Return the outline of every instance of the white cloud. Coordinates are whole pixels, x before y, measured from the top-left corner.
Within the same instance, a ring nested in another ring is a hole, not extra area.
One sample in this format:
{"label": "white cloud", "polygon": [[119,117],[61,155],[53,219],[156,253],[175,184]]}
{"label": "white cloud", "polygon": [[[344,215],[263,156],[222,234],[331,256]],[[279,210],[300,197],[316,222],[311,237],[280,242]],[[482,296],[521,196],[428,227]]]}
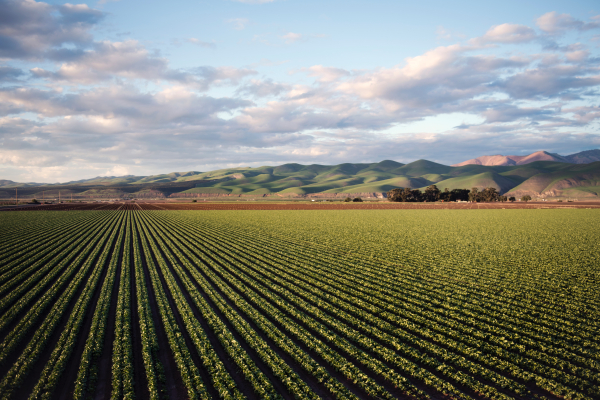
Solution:
{"label": "white cloud", "polygon": [[72,61],[63,63],[57,71],[51,71],[36,67],[30,71],[34,76],[68,84],[91,84],[112,79],[116,77],[130,79],[139,79],[153,81],[167,81],[179,84],[185,83],[199,90],[208,90],[211,85],[236,84],[246,76],[256,74],[254,70],[229,67],[198,67],[188,71],[173,70],[169,68],[167,59],[151,53],[137,41],[130,40],[122,42],[112,42],[106,41],[95,44],[93,49],[85,51],[80,57]]}
{"label": "white cloud", "polygon": [[[92,43],[91,28],[104,18],[105,14],[98,10],[92,9],[84,4],[73,5],[68,3],[61,6],[54,6],[46,3],[29,0],[19,1],[0,1],[0,13],[2,17],[0,25],[0,58],[11,59],[42,59],[49,56],[60,57],[65,57],[77,51],[77,47],[86,46]],[[65,44],[76,45],[75,49],[53,52]]]}
{"label": "white cloud", "polygon": [[522,25],[504,23],[504,24],[494,26],[487,31],[486,34],[481,37],[474,40],[474,42],[485,43],[519,43],[528,42],[536,38],[534,30],[529,27]]}
{"label": "white cloud", "polygon": [[115,165],[110,169],[104,172],[104,174],[100,176],[123,176],[128,175],[130,174],[130,170],[127,166],[119,165]]}
{"label": "white cloud", "polygon": [[122,77],[135,79],[139,78],[152,80],[166,78],[170,75],[175,78],[176,73],[168,70],[168,60],[150,55],[149,51],[135,40],[130,40],[123,42],[113,42],[105,41],[96,44],[93,50],[86,51],[82,56],[75,60],[62,64],[58,71],[52,72],[37,68],[32,69],[32,73],[40,77],[45,77],[75,83],[92,83],[108,79],[116,75]]}
{"label": "white cloud", "polygon": [[[565,152],[576,143],[587,148],[600,141],[594,130],[600,119],[598,107],[589,100],[596,100],[600,82],[595,49],[586,47],[590,42],[552,44],[552,35],[571,29],[592,29],[598,21],[581,22],[565,14],[550,13],[540,17],[538,35],[531,27],[513,24],[497,24],[477,38],[434,48],[399,61],[398,65],[357,71],[338,65],[314,65],[296,69],[305,72],[297,84],[278,81],[253,69],[282,64],[264,60],[250,67],[198,65],[185,69],[172,69],[169,59],[134,40],[96,42],[89,32],[105,15],[84,5],[52,6],[25,0],[8,3],[0,1],[0,11],[14,19],[0,27],[1,82],[11,82],[0,87],[0,171],[48,177],[64,177],[71,174],[147,174],[150,167],[157,172],[215,167],[237,159],[249,163],[377,161],[386,158],[410,161],[420,157],[450,163],[488,152],[502,152],[512,146]],[[279,37],[289,43],[320,36],[290,32]],[[436,119],[443,128],[415,130],[420,122]],[[189,37],[188,43],[213,49],[216,43]],[[226,20],[235,28],[244,29],[250,22],[246,18]],[[457,37],[440,27],[437,35],[448,40]],[[24,69],[23,59],[32,62],[29,74]],[[467,116],[457,123],[450,115]],[[215,87],[212,97],[201,93]]]}
{"label": "white cloud", "polygon": [[594,17],[594,22],[589,22],[587,23],[576,19],[568,14],[559,14],[553,11],[540,16],[536,21],[537,26],[544,31],[551,34],[556,34],[564,32],[564,31],[573,29],[578,30],[587,30],[600,28],[600,22],[597,23],[598,17]]}

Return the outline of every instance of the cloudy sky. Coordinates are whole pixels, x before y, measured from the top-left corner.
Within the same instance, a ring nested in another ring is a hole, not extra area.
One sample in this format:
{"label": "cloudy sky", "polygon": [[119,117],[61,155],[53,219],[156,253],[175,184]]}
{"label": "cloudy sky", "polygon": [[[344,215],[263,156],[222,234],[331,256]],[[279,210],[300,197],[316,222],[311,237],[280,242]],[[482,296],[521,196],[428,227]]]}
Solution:
{"label": "cloudy sky", "polygon": [[600,4],[596,1],[435,1],[190,0],[184,1],[105,0],[76,3],[0,0],[0,179],[42,182],[61,182],[103,175],[145,175],[188,170],[206,171],[223,167],[273,165],[290,162],[332,164],[344,162],[375,162],[387,159],[408,162],[422,158],[449,164],[488,154],[526,154],[539,150],[567,154],[600,147]]}

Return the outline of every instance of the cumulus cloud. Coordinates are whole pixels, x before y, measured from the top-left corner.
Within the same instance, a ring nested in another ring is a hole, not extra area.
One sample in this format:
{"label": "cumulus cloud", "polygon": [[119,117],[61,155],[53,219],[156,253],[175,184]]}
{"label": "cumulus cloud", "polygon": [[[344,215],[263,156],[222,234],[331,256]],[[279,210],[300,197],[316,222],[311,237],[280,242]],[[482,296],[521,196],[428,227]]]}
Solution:
{"label": "cumulus cloud", "polygon": [[490,92],[489,84],[503,74],[507,74],[528,64],[528,61],[520,58],[504,58],[489,56],[468,55],[470,48],[458,45],[452,45],[434,49],[422,55],[405,59],[404,65],[356,75],[346,80],[341,80],[337,86],[338,90],[348,94],[353,94],[363,99],[381,102],[391,112],[409,112],[413,115],[429,115],[437,113],[451,112],[462,107],[468,107],[467,103],[474,97]]}
{"label": "cumulus cloud", "polygon": [[222,112],[227,112],[253,104],[247,100],[201,96],[189,89],[181,86],[170,87],[155,93],[144,93],[131,86],[110,86],[82,92],[75,94],[66,94],[58,90],[50,90],[15,88],[0,88],[0,115],[10,115],[30,112],[42,115],[46,117],[57,117],[62,116],[72,120],[78,116],[87,118],[94,117],[101,118],[107,121],[123,118],[130,123],[135,120],[139,124],[147,125],[152,124],[176,124],[182,121],[189,123],[194,123],[216,118],[215,114]]}
{"label": "cumulus cloud", "polygon": [[0,66],[0,83],[5,82],[13,82],[17,80],[17,79],[26,74],[20,69],[7,66]]}
{"label": "cumulus cloud", "polygon": [[[589,99],[597,99],[600,77],[595,50],[587,47],[590,42],[550,44],[562,31],[595,29],[596,20],[584,23],[564,14],[548,13],[537,19],[539,31],[527,26],[507,23],[492,26],[480,36],[397,60],[399,64],[367,70],[353,70],[334,65],[314,65],[296,69],[305,73],[298,82],[280,82],[255,70],[275,63],[264,61],[247,68],[205,65],[174,70],[166,57],[135,40],[113,41],[94,41],[90,30],[104,18],[104,14],[85,5],[54,6],[29,0],[0,3],[0,29],[0,94],[0,173],[9,165],[33,175],[45,170],[46,176],[63,176],[69,168],[95,175],[129,173],[147,174],[149,165],[156,167],[155,173],[188,168],[207,169],[228,165],[235,159],[250,163],[376,161],[387,158],[403,161],[425,158],[450,164],[488,152],[511,152],[512,146],[539,151],[541,142],[547,150],[563,152],[578,141],[589,147],[600,142],[589,128],[600,120],[600,109]],[[410,132],[411,123],[443,118],[454,113],[467,116],[468,123],[448,122],[445,130]],[[290,43],[315,36],[289,32],[280,38]],[[250,22],[243,17],[225,21],[237,29],[244,29]],[[216,44],[189,37],[188,43],[213,49]],[[445,31],[439,30],[439,36],[452,39]],[[221,86],[229,86],[209,93],[205,91]],[[534,54],[531,46],[542,47]]]}
{"label": "cumulus cloud", "polygon": [[123,42],[106,42],[95,43],[93,49],[86,51],[73,61],[63,63],[57,71],[50,71],[39,68],[32,68],[31,73],[37,77],[68,83],[91,84],[111,79],[115,77],[133,79],[156,80],[163,80],[181,84],[186,83],[200,90],[207,90],[212,85],[237,84],[243,77],[257,73],[249,69],[239,69],[231,67],[198,67],[188,71],[174,70],[169,68],[167,59],[151,53],[143,46],[136,41],[130,40]]}
{"label": "cumulus cloud", "polygon": [[168,60],[151,55],[147,49],[134,40],[122,42],[110,42],[106,41],[94,44],[93,49],[84,52],[76,59],[63,64],[56,72],[35,68],[31,70],[35,76],[76,83],[93,83],[109,79],[115,76],[128,78],[157,79],[185,79],[182,75],[168,69]]}
{"label": "cumulus cloud", "polygon": [[474,40],[473,43],[519,43],[528,42],[536,38],[535,32],[532,28],[522,25],[504,23],[504,24],[494,26],[487,31],[483,36]]}
{"label": "cumulus cloud", "polygon": [[513,75],[507,78],[500,80],[493,85],[503,90],[515,99],[532,99],[541,98],[564,97],[572,98],[577,96],[578,90],[589,88],[600,85],[600,75],[596,74],[592,75],[586,75],[586,73],[593,72],[576,65],[557,65],[544,68],[533,68]]}
{"label": "cumulus cloud", "polygon": [[93,40],[89,30],[104,18],[105,14],[98,10],[92,9],[84,4],[55,6],[45,3],[32,0],[2,0],[0,4],[0,58],[9,59],[41,59],[45,57],[45,53],[55,48],[59,48],[66,44],[81,46],[89,45]]}
{"label": "cumulus cloud", "polygon": [[596,21],[590,22],[585,22],[577,19],[568,14],[559,14],[553,10],[541,16],[535,21],[538,27],[545,32],[552,34],[558,34],[568,30],[579,30],[581,31],[600,28],[600,22]]}

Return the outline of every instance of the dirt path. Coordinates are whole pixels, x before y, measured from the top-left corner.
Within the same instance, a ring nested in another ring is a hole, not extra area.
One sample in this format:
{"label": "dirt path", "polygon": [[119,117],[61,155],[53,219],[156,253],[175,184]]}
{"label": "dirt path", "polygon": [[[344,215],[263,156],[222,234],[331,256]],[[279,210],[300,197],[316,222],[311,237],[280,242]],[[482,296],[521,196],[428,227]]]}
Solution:
{"label": "dirt path", "polygon": [[0,210],[1,211],[76,211],[99,210],[191,210],[324,210],[429,210],[445,210],[504,209],[508,210],[516,209],[600,209],[600,202],[589,201],[585,202],[531,202],[457,203],[394,203],[383,201],[367,201],[360,203],[331,202],[319,201],[312,202],[302,201],[290,202],[280,201],[263,202],[245,201],[225,201],[223,202],[179,203],[110,203],[99,205],[95,203],[82,203],[41,205],[24,208]]}

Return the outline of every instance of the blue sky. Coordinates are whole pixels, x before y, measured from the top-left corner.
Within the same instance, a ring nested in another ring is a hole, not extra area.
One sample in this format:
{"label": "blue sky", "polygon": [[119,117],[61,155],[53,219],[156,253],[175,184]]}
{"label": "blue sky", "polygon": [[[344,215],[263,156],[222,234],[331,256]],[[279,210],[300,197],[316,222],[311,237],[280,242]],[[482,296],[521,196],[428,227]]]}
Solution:
{"label": "blue sky", "polygon": [[600,147],[598,89],[600,85],[600,5],[592,1],[485,2],[313,1],[278,0],[270,1],[100,1],[77,3],[0,0],[0,179],[43,182],[67,181],[102,175],[142,175],[191,170],[203,171],[225,167],[275,165],[290,162],[330,164],[345,162],[376,162],[387,158],[407,163],[421,158],[448,164],[487,154],[525,154],[539,150],[568,154]]}

